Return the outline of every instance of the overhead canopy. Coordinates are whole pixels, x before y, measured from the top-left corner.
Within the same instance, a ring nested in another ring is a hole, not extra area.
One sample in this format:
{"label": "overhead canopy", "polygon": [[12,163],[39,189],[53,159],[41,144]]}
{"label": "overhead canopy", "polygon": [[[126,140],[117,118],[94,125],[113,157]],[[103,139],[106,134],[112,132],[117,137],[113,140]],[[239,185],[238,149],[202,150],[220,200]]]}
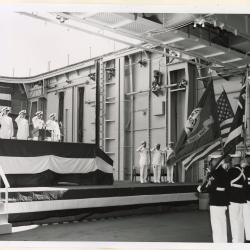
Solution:
{"label": "overhead canopy", "polygon": [[239,73],[243,70],[250,61],[248,54],[250,50],[249,20],[248,15],[238,15],[222,14],[218,15],[212,14],[188,14],[178,13],[174,14],[168,13],[93,13],[68,12],[62,12],[53,14],[61,22],[73,21],[78,24],[85,24],[110,32],[134,39],[141,42],[128,42],[131,46],[138,47],[148,50],[156,50],[163,53],[164,49],[172,49],[180,52],[179,57],[185,57],[184,54],[197,58],[209,63],[211,67],[221,74],[227,75]]}

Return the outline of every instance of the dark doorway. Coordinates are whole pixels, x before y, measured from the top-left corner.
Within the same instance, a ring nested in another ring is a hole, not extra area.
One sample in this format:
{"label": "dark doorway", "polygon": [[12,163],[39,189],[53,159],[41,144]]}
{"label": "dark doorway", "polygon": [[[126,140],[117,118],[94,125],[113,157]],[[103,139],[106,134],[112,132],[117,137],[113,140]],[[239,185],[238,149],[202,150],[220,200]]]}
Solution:
{"label": "dark doorway", "polygon": [[36,100],[35,102],[31,102],[30,117],[30,123],[32,119],[35,115],[35,114],[38,110],[38,104]]}
{"label": "dark doorway", "polygon": [[84,127],[83,121],[84,105],[84,87],[80,87],[79,89],[78,87],[78,127],[77,132],[78,130],[77,138],[77,142],[83,142],[84,132],[83,133]]}
{"label": "dark doorway", "polygon": [[58,116],[58,122],[60,127],[61,133],[61,141],[64,141],[64,126],[63,128],[64,120],[64,92],[59,92],[59,101]]}

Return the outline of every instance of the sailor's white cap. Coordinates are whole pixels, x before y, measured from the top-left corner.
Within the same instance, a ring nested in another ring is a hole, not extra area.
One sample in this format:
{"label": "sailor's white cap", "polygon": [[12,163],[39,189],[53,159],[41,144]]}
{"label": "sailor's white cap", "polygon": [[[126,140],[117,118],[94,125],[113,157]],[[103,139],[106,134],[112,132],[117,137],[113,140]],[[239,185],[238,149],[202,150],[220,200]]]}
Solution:
{"label": "sailor's white cap", "polygon": [[19,115],[22,114],[26,114],[26,110],[21,110],[19,113]]}
{"label": "sailor's white cap", "polygon": [[6,111],[10,111],[11,109],[12,108],[6,106],[5,108],[4,106],[1,110],[1,112]]}
{"label": "sailor's white cap", "polygon": [[43,114],[43,111],[38,111],[34,114],[37,115]]}
{"label": "sailor's white cap", "polygon": [[51,113],[49,116],[49,118],[56,117],[56,113]]}

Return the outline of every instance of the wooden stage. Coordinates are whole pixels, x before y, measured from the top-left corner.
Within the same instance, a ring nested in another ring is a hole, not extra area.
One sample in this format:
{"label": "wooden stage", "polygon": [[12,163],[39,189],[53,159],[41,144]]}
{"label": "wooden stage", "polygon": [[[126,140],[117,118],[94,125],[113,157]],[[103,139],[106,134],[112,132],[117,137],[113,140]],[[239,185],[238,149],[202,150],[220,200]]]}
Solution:
{"label": "wooden stage", "polygon": [[[37,187],[9,188],[8,193],[8,203],[1,202],[0,214],[9,214],[9,222],[15,222],[29,220],[33,217],[39,219],[57,215],[62,216],[81,213],[86,210],[91,211],[98,209],[103,209],[125,207],[140,206],[169,203],[198,201],[198,198],[196,190],[197,184],[189,183],[181,183],[169,184],[165,183],[157,184],[150,183],[144,184],[133,182],[124,181],[122,182],[116,182],[112,185],[84,186],[65,186],[43,187]],[[0,189],[1,192],[2,202],[5,198],[5,189]]]}

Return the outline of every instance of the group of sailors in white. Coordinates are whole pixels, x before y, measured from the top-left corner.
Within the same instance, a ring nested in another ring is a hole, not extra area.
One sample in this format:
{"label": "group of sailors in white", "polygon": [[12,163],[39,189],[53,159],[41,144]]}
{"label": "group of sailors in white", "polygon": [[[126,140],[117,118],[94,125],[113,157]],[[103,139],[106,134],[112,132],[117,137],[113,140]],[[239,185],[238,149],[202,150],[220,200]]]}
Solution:
{"label": "group of sailors in white", "polygon": [[[33,140],[38,140],[39,136],[39,130],[44,129],[50,131],[51,135],[47,140],[52,141],[60,141],[61,135],[59,124],[56,120],[56,114],[54,113],[50,114],[46,123],[43,119],[43,111],[37,111],[32,119],[33,130],[32,132],[33,136]],[[3,107],[0,112],[0,139],[14,139],[14,135],[13,120],[9,115],[11,111],[11,107]],[[26,110],[20,110],[19,114],[15,120],[18,128],[17,130],[16,139],[21,140],[28,140],[30,137],[28,120],[26,118],[26,114],[27,116]]]}
{"label": "group of sailors in white", "polygon": [[54,113],[50,114],[49,117],[49,118],[46,123],[44,122],[43,117],[43,113],[42,111],[38,111],[32,119],[33,129],[33,140],[38,140],[39,136],[39,130],[44,129],[50,131],[51,135],[52,136],[48,137],[48,140],[53,141],[60,141],[61,134],[60,132],[60,128],[58,123],[56,120],[56,114]]}
{"label": "group of sailors in white", "polygon": [[140,182],[142,183],[146,183],[147,181],[148,172],[149,160],[150,155],[149,154],[151,151],[152,157],[153,181],[155,183],[160,183],[161,181],[161,172],[162,166],[166,166],[167,172],[167,182],[170,183],[174,183],[173,178],[173,173],[174,165],[167,164],[167,162],[169,158],[174,152],[173,148],[173,144],[171,141],[168,146],[163,150],[160,149],[160,144],[156,144],[154,147],[149,150],[146,146],[146,142],[144,140],[136,150],[139,154],[140,158],[139,157],[140,175]]}

